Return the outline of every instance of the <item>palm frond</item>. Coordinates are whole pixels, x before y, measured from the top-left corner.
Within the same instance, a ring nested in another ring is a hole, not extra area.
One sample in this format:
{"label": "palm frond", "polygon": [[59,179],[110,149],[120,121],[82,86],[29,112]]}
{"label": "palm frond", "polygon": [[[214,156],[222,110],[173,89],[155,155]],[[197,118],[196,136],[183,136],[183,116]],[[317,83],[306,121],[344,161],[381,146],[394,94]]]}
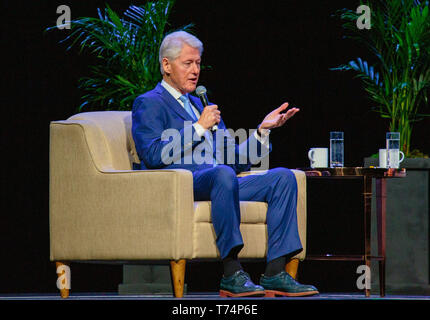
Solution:
{"label": "palm frond", "polygon": [[352,9],[344,9],[338,12],[337,16],[344,22],[342,26],[347,32],[347,37],[354,39],[369,50],[370,56],[377,62],[371,66],[364,60],[360,58],[330,70],[346,71],[351,70],[362,80],[363,86],[369,97],[379,105],[378,111],[382,118],[390,118],[390,130],[399,130],[404,141],[403,151],[408,153],[412,127],[409,123],[419,120],[428,114],[418,112],[419,107],[428,108],[428,96],[430,76],[430,24],[429,1],[409,0],[371,0],[360,3],[370,6],[371,12],[371,29],[364,32],[356,27],[357,14]]}
{"label": "palm frond", "polygon": [[[159,0],[157,1],[149,1],[140,6],[130,5],[121,16],[107,5],[103,9],[98,8],[96,17],[82,17],[71,21],[71,34],[60,42],[68,44],[67,51],[74,47],[79,47],[79,53],[86,53],[96,57],[96,63],[90,70],[90,75],[79,79],[79,86],[85,93],[79,109],[106,110],[116,109],[123,110],[131,110],[135,97],[153,88],[162,78],[159,70],[158,53],[159,47],[168,27],[168,19],[174,4],[176,0]],[[191,23],[178,30],[187,30],[192,28]],[[54,30],[53,26],[46,30]]]}

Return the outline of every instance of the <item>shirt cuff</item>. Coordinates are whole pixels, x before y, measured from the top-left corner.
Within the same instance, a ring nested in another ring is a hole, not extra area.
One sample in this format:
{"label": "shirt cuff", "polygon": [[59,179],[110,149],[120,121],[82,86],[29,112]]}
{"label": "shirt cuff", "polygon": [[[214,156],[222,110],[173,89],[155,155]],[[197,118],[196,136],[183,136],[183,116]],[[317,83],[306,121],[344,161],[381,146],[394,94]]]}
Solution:
{"label": "shirt cuff", "polygon": [[206,131],[207,130],[203,128],[199,123],[195,122],[193,125],[196,131],[199,136],[200,137],[204,136],[204,135]]}
{"label": "shirt cuff", "polygon": [[258,129],[254,131],[254,135],[257,140],[262,144],[267,146],[268,144],[268,139],[270,132],[270,130],[268,129],[260,129],[261,133],[261,137],[258,133]]}

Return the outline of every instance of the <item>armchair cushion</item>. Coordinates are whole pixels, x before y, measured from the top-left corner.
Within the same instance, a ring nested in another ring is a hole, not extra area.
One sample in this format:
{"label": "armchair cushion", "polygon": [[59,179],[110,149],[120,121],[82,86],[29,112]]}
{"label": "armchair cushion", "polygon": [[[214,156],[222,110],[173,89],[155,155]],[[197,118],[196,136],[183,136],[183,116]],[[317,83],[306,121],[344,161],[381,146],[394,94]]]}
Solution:
{"label": "armchair cushion", "polygon": [[[266,221],[267,203],[265,202],[241,201],[240,204],[241,219],[241,223],[259,223],[263,224],[267,222]],[[211,201],[194,201],[194,222],[212,222],[211,215]]]}

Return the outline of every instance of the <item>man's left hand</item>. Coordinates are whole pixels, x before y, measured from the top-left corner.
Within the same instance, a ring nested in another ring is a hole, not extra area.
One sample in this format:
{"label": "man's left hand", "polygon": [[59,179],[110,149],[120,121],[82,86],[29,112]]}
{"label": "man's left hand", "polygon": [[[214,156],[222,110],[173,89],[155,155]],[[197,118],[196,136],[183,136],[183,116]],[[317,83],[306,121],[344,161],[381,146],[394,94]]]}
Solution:
{"label": "man's left hand", "polygon": [[286,113],[280,113],[283,111],[287,109],[289,104],[287,103],[283,103],[282,105],[268,114],[264,119],[260,125],[258,129],[272,129],[274,128],[283,126],[287,120],[294,116],[300,109],[296,108],[292,108],[285,112]]}

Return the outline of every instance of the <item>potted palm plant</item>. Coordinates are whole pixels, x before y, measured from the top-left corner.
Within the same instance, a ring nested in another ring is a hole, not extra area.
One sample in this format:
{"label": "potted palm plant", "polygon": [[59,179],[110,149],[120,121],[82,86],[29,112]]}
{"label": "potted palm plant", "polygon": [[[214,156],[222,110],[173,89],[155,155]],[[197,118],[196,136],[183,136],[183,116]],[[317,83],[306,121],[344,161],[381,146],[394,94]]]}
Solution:
{"label": "potted palm plant", "polygon": [[365,46],[369,52],[369,58],[376,62],[372,65],[363,58],[358,58],[331,70],[352,71],[362,80],[363,86],[369,97],[375,103],[374,110],[380,113],[381,117],[389,120],[388,130],[394,132],[400,132],[401,149],[407,157],[415,155],[420,152],[410,150],[413,124],[429,114],[419,112],[420,108],[428,107],[428,94],[430,87],[430,24],[429,1],[409,0],[376,0],[365,3],[371,9],[371,30],[360,30],[356,24],[360,14],[353,10],[344,9],[339,12],[344,28],[350,32],[349,36]]}
{"label": "potted palm plant", "polygon": [[[369,55],[367,59],[357,58],[332,70],[353,71],[362,81],[363,87],[374,104],[374,110],[380,113],[381,117],[389,120],[388,131],[400,132],[401,149],[409,159],[400,164],[408,170],[405,179],[394,179],[387,181],[387,223],[386,227],[387,283],[387,292],[407,294],[430,294],[428,283],[430,272],[428,268],[429,254],[429,191],[430,159],[416,150],[411,150],[412,127],[414,123],[430,115],[424,111],[428,104],[428,97],[430,85],[430,24],[429,1],[409,0],[376,0],[365,3],[371,10],[371,30],[361,30],[357,28],[357,20],[360,15],[353,10],[344,9],[339,12],[344,28],[350,32],[349,37],[356,40],[368,49]],[[372,263],[372,290],[377,284],[377,270]],[[378,166],[378,159],[365,158],[365,166]],[[372,219],[377,219],[374,212]],[[372,251],[377,249],[372,246]]]}
{"label": "potted palm plant", "polygon": [[[132,5],[120,16],[106,4],[105,10],[98,9],[98,17],[83,17],[70,21],[71,33],[61,42],[69,42],[68,50],[75,46],[80,48],[79,53],[86,52],[95,57],[95,64],[91,66],[90,75],[80,79],[79,86],[86,94],[82,97],[83,101],[79,108],[79,112],[84,109],[95,110],[131,110],[134,99],[139,95],[153,88],[162,78],[159,70],[158,53],[159,47],[164,36],[170,13],[175,1],[171,0],[160,0],[158,1],[150,1],[140,6]],[[193,24],[189,24],[179,29],[189,31]],[[54,26],[46,30],[53,30],[58,28]]]}

